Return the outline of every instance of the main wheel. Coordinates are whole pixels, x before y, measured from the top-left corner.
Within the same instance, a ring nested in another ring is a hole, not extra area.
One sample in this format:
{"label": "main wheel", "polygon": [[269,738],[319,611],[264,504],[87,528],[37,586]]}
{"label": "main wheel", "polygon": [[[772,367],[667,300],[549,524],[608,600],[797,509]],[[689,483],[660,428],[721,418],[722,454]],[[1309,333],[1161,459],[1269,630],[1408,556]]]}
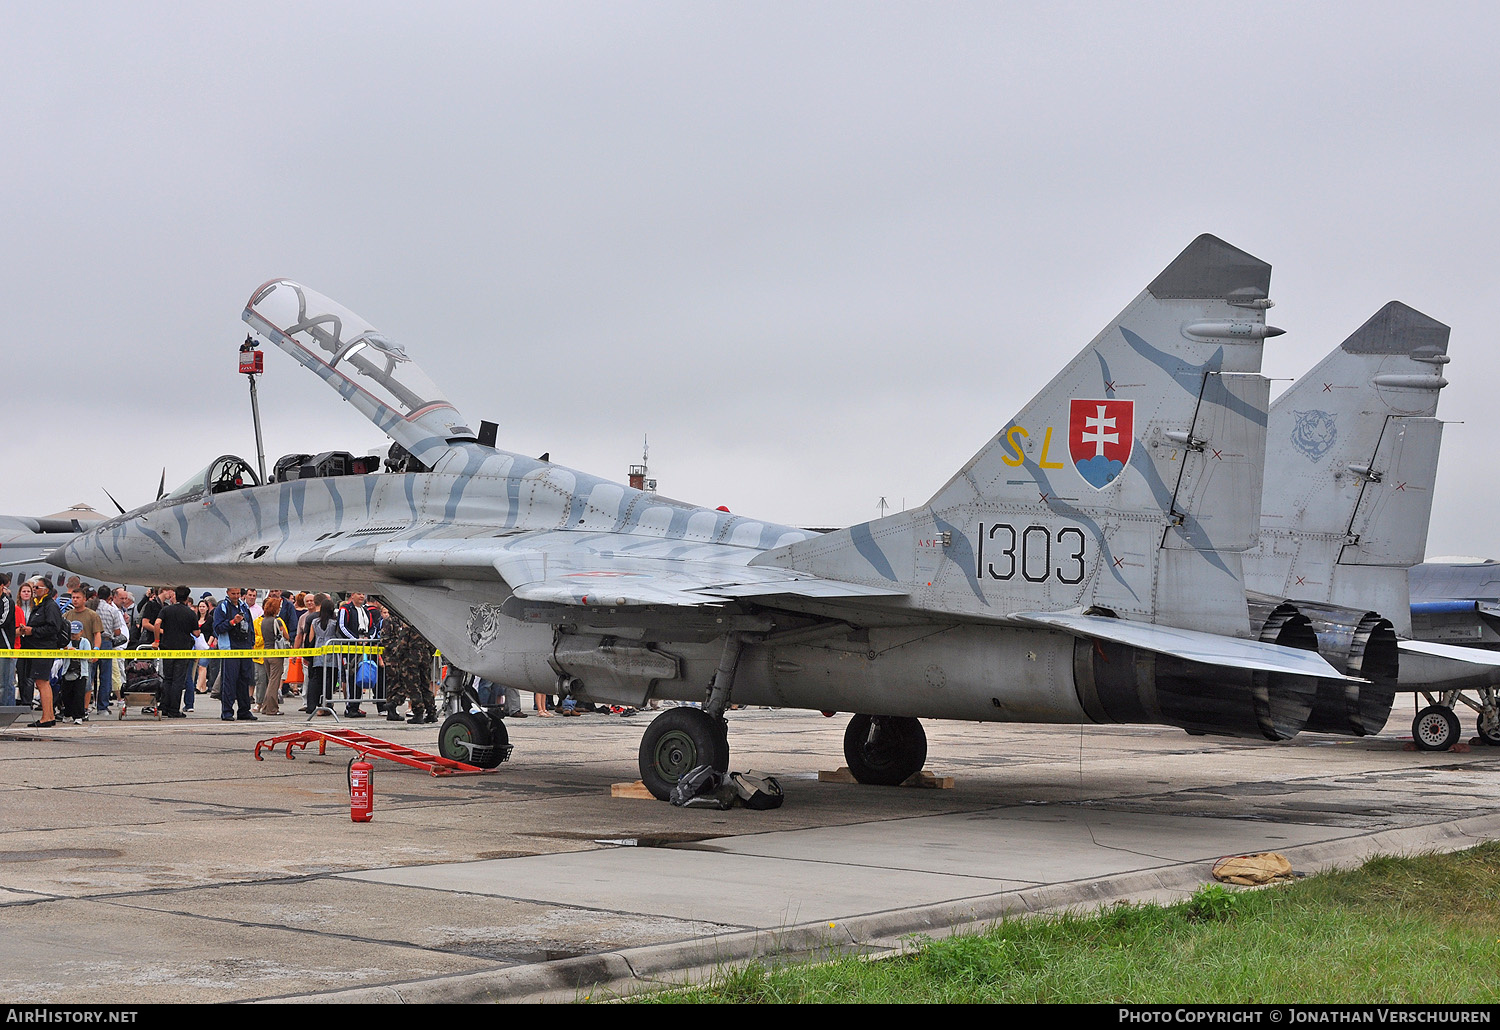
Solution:
{"label": "main wheel", "polygon": [[1500,747],[1500,726],[1497,726],[1495,730],[1487,732],[1483,724],[1483,716],[1481,713],[1476,719],[1476,730],[1478,737],[1482,744],[1495,747]]}
{"label": "main wheel", "polygon": [[441,726],[439,732],[438,752],[444,758],[483,768],[494,768],[504,760],[507,749],[505,740],[496,741],[492,720],[485,716],[461,712],[448,717]]}
{"label": "main wheel", "polygon": [[729,762],[727,728],[722,719],[716,719],[701,709],[681,707],[667,710],[654,718],[643,736],[638,755],[639,768],[644,785],[659,800],[668,800],[672,789],[683,775],[699,765],[709,765],[721,772],[727,771]]}
{"label": "main wheel", "polygon": [[867,784],[896,786],[921,770],[926,759],[927,747],[925,732],[917,719],[909,717],[855,715],[848,725],[844,738],[844,752],[848,767],[858,781]]}
{"label": "main wheel", "polygon": [[1461,729],[1459,720],[1450,707],[1431,705],[1418,712],[1412,724],[1412,740],[1418,750],[1438,752],[1447,750],[1459,740]]}

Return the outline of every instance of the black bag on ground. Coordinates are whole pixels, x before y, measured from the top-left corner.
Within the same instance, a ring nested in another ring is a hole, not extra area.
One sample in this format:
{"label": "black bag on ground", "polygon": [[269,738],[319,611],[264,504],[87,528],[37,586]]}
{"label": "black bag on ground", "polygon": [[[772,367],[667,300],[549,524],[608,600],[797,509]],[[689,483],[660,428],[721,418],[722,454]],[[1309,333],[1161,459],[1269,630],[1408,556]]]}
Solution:
{"label": "black bag on ground", "polygon": [[741,773],[731,773],[729,778],[736,791],[739,802],[749,809],[756,810],[767,810],[781,807],[784,801],[784,794],[776,778],[770,775],[751,770]]}
{"label": "black bag on ground", "polygon": [[673,788],[669,797],[671,804],[681,807],[704,807],[726,809],[732,806],[733,798],[720,798],[725,784],[723,775],[709,765],[701,765],[687,771]]}

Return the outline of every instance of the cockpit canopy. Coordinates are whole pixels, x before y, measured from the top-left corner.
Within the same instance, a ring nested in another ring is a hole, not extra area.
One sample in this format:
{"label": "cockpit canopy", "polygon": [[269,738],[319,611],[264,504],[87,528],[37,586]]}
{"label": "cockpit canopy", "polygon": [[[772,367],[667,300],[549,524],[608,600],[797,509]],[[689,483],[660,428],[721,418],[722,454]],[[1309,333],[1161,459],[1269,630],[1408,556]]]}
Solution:
{"label": "cockpit canopy", "polygon": [[169,502],[185,500],[197,496],[223,493],[261,485],[254,469],[245,459],[232,455],[218,457],[162,499]]}
{"label": "cockpit canopy", "polygon": [[281,279],[266,283],[254,292],[242,316],[251,327],[324,379],[390,437],[430,466],[453,440],[473,440],[475,436],[462,417],[403,348],[344,306],[293,281]]}

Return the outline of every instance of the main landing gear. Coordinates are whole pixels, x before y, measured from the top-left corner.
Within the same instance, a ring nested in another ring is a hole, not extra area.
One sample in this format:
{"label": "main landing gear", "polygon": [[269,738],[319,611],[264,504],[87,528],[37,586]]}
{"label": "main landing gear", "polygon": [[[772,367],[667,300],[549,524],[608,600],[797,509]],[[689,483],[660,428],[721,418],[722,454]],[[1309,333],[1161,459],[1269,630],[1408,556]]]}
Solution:
{"label": "main landing gear", "polygon": [[899,785],[923,768],[927,752],[927,742],[924,729],[916,718],[891,716],[873,716],[858,714],[851,719],[844,736],[844,753],[849,770],[860,783],[891,786]]}
{"label": "main landing gear", "polygon": [[[736,669],[747,635],[732,631],[726,638],[724,650],[707,700],[702,708],[674,708],[660,714],[648,725],[639,749],[638,760],[642,782],[655,797],[665,801],[680,778],[696,766],[708,765],[722,773],[729,769],[729,750],[724,713],[728,706]],[[860,783],[896,786],[922,770],[928,749],[925,731],[915,717],[856,715],[851,719],[844,738],[844,752],[849,769]]]}
{"label": "main landing gear", "polygon": [[1462,703],[1477,712],[1475,726],[1478,740],[1481,744],[1500,747],[1500,702],[1493,687],[1480,688],[1478,702],[1459,691],[1447,691],[1436,697],[1427,692],[1421,692],[1429,704],[1418,712],[1412,724],[1412,740],[1418,750],[1438,752],[1448,750],[1461,739],[1461,723],[1454,710],[1455,703]]}
{"label": "main landing gear", "polygon": [[673,708],[655,717],[647,727],[638,752],[638,765],[643,784],[658,800],[669,800],[671,791],[681,777],[698,765],[709,765],[721,773],[728,771],[729,749],[724,713],[728,706],[738,661],[744,645],[744,634],[732,632],[726,636],[724,650],[707,700],[702,708]]}
{"label": "main landing gear", "polygon": [[671,791],[681,777],[698,765],[710,765],[721,773],[728,771],[729,751],[726,723],[722,716],[716,717],[704,709],[680,707],[667,710],[654,718],[643,736],[638,755],[640,773],[644,784],[658,800],[668,800]]}

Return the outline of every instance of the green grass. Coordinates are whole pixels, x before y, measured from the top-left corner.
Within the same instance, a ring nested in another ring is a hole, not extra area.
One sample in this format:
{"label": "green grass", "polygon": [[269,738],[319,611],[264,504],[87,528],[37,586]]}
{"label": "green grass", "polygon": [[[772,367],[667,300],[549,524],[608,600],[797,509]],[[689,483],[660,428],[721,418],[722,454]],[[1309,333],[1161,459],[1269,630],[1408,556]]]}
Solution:
{"label": "green grass", "polygon": [[1121,904],[1092,915],[1006,919],[982,935],[912,940],[905,955],[880,961],[841,958],[819,964],[776,967],[759,962],[723,971],[704,987],[646,995],[634,1000],[662,1003],[772,1003],[801,1002],[916,1003],[980,1002],[1033,1003],[1500,1002],[1500,842],[1463,852],[1410,858],[1376,858],[1358,870],[1313,876],[1285,886],[1254,890],[1206,886],[1187,901],[1169,906]]}

